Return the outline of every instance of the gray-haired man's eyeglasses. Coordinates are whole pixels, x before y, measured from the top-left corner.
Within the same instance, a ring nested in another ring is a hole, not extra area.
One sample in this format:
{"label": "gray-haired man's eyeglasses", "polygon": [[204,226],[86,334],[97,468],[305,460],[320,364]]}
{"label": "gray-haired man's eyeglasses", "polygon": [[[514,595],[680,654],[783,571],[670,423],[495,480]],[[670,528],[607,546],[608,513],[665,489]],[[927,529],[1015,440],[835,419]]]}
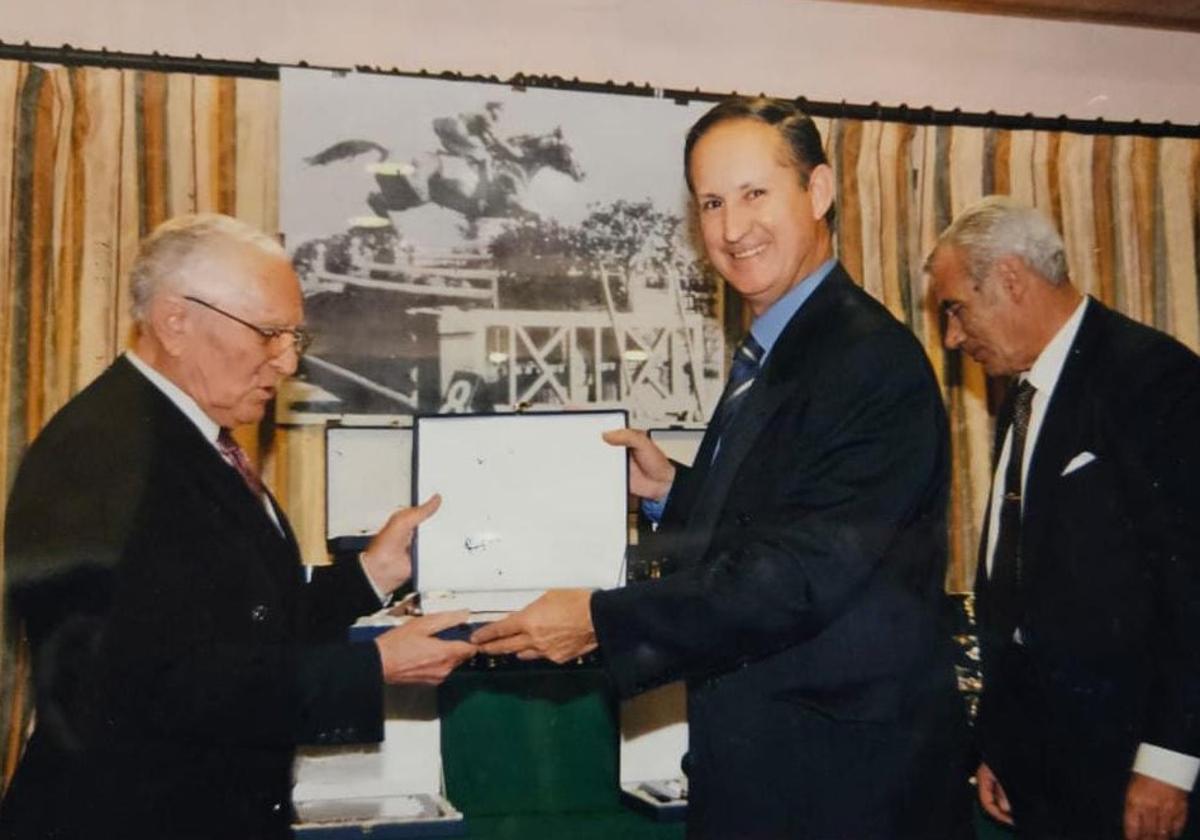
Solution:
{"label": "gray-haired man's eyeglasses", "polygon": [[277,327],[265,327],[254,324],[199,298],[184,294],[184,299],[200,305],[226,317],[256,332],[268,344],[278,341],[285,336],[291,337],[291,343],[281,345],[280,350],[289,347],[295,350],[297,354],[303,354],[312,342],[312,335],[301,328]]}

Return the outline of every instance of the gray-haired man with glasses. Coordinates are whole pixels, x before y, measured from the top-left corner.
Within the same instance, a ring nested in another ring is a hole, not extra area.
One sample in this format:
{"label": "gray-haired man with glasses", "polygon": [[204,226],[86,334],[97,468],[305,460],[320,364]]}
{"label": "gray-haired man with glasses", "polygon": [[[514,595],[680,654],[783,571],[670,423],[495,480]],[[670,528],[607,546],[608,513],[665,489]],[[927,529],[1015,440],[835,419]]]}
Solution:
{"label": "gray-haired man with glasses", "polygon": [[188,216],[165,223],[144,242],[131,272],[132,312],[138,327],[133,347],[51,419],[23,459],[8,505],[5,538],[8,615],[22,621],[33,655],[37,725],[0,809],[0,838],[282,838],[290,836],[293,745],[380,741],[384,682],[437,683],[475,650],[471,644],[438,640],[433,633],[465,619],[463,613],[420,619],[361,645],[346,642],[346,627],[356,616],[377,610],[410,575],[409,544],[416,526],[436,510],[439,498],[394,514],[360,557],[317,570],[306,584],[295,539],[286,518],[228,431],[261,420],[282,379],[294,372],[306,343],[300,288],[286,255],[275,240],[227,216]]}

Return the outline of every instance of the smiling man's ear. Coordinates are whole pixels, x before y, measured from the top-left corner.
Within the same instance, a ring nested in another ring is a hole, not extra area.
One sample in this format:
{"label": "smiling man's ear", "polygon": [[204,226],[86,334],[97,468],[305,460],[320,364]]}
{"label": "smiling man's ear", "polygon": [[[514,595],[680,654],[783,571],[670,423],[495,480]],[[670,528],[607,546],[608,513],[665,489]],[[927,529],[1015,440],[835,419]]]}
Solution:
{"label": "smiling man's ear", "polygon": [[823,219],[834,201],[834,175],[831,167],[825,163],[814,167],[809,175],[808,186],[813,213],[813,219]]}

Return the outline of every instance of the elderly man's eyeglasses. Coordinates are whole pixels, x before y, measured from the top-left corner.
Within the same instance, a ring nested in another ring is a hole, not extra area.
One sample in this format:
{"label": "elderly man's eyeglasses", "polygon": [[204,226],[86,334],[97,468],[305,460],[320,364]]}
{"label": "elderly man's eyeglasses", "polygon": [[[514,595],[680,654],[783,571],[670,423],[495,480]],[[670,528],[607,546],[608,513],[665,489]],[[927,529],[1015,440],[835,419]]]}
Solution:
{"label": "elderly man's eyeglasses", "polygon": [[[279,327],[265,327],[254,324],[199,298],[184,294],[184,299],[193,302],[228,318],[254,331],[268,344],[275,343],[282,348],[291,347],[298,354],[303,354],[312,342],[312,335],[301,328]],[[285,337],[290,337],[290,343],[278,344]]]}

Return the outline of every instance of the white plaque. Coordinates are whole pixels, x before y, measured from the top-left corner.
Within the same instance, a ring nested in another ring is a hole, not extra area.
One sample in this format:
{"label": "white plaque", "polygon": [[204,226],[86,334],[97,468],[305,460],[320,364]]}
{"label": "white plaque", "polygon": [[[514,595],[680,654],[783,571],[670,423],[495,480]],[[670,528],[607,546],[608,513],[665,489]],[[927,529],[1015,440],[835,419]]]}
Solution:
{"label": "white plaque", "polygon": [[624,410],[503,415],[446,415],[418,417],[415,424],[415,498],[422,500],[437,492],[443,497],[439,512],[420,527],[414,546],[415,583],[425,612],[464,608],[483,613],[520,609],[549,588],[613,588],[623,582],[626,541],[627,451],[604,443],[601,433],[627,425]]}

